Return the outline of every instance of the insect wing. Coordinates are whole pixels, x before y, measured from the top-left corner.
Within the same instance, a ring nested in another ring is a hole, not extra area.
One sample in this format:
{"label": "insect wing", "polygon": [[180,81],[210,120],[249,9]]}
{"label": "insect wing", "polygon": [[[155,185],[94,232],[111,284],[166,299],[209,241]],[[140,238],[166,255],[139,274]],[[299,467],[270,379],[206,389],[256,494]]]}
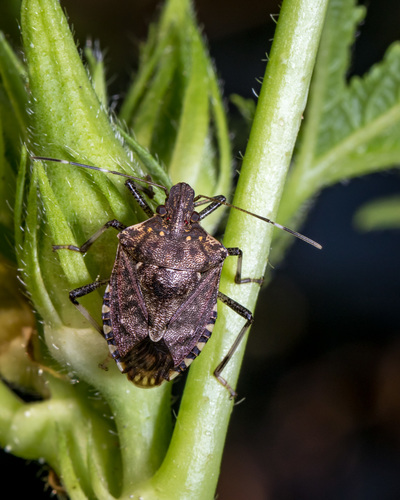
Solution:
{"label": "insect wing", "polygon": [[171,319],[164,337],[165,343],[173,357],[174,365],[178,372],[184,371],[200,352],[202,348],[209,338],[217,316],[216,311],[217,294],[222,266],[222,264],[212,268],[203,274],[197,288],[177,310]]}
{"label": "insect wing", "polygon": [[138,263],[132,260],[120,245],[117,255],[109,286],[110,302],[112,306],[110,313],[111,327],[113,332],[115,344],[118,348],[119,354],[122,358],[138,344],[142,340],[146,338],[148,329],[148,314],[138,281],[137,272],[137,267]]}
{"label": "insect wing", "polygon": [[106,336],[112,354],[120,370],[136,385],[142,387],[154,387],[169,379],[169,375],[173,365],[173,361],[163,341],[156,344],[149,338],[148,331],[149,313],[139,284],[138,269],[142,264],[135,261],[120,245],[116,261],[110,281],[109,290],[109,299],[113,305],[110,309],[110,326],[113,336],[112,340]]}

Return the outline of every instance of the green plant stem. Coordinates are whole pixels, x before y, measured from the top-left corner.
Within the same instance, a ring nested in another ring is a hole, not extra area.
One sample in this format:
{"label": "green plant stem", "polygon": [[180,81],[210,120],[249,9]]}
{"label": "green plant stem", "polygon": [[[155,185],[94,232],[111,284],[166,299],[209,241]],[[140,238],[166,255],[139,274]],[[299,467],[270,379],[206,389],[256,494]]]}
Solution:
{"label": "green plant stem", "polygon": [[[304,109],[328,0],[287,0],[283,3],[271,55],[258,103],[256,115],[244,161],[234,204],[272,218],[276,213]],[[232,405],[226,389],[219,385],[212,373],[229,348],[238,332],[239,317],[225,306],[220,306],[219,310],[220,316],[213,337],[204,349],[204,353],[191,368],[171,443],[166,457],[160,469],[151,481],[138,492],[146,498],[202,499],[213,498],[216,486],[223,447]],[[258,277],[263,275],[273,229],[255,219],[232,210],[224,241],[225,246],[240,246],[244,252],[244,275]],[[236,263],[234,258],[225,266],[222,281],[222,291],[252,310],[260,287],[255,284],[239,286],[232,284]],[[222,374],[234,387],[239,371],[245,342],[244,341]]]}
{"label": "green plant stem", "polygon": [[[110,384],[104,388],[104,393],[113,413],[118,433],[121,450],[122,464],[122,489],[121,498],[128,498],[135,486],[149,478],[159,466],[166,452],[171,434],[171,421],[170,410],[171,386],[165,385],[150,392],[136,387],[126,379],[126,383],[116,383],[111,389]],[[121,374],[117,373],[118,379]]]}

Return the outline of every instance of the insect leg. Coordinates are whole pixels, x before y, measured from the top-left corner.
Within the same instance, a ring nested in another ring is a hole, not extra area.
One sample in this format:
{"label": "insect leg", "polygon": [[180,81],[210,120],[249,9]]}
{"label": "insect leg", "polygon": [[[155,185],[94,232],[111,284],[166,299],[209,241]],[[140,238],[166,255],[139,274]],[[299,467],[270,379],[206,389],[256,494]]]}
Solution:
{"label": "insect leg", "polygon": [[92,292],[98,288],[107,284],[108,284],[109,280],[102,280],[100,281],[96,281],[73,290],[69,292],[69,297],[71,301],[85,318],[89,321],[100,334],[104,337],[104,333],[102,328],[97,322],[90,314],[85,307],[82,306],[77,300],[77,298],[82,297]]}
{"label": "insect leg", "polygon": [[229,256],[238,256],[236,275],[235,276],[235,284],[253,283],[251,282],[257,283],[261,286],[263,283],[264,279],[263,277],[259,278],[242,278],[242,267],[243,253],[241,249],[236,247],[228,248],[227,249]]}
{"label": "insect leg", "polygon": [[233,355],[243,338],[248,329],[253,322],[253,316],[251,312],[242,305],[218,291],[218,299],[225,304],[242,317],[246,319],[246,322],[224,358],[214,371],[214,375],[221,384],[229,391],[231,399],[236,397],[237,393],[233,389],[221,375],[221,373]]}
{"label": "insect leg", "polygon": [[86,253],[91,246],[110,226],[120,231],[124,230],[128,226],[126,226],[117,220],[111,220],[105,224],[88,240],[80,247],[73,245],[53,245],[53,249],[54,251],[62,249],[65,249],[82,253]]}
{"label": "insect leg", "polygon": [[140,188],[136,185],[134,181],[130,179],[128,179],[125,183],[125,184],[128,188],[135,199],[144,212],[150,217],[154,216],[154,212],[139,192]]}
{"label": "insect leg", "polygon": [[[199,220],[201,220],[213,212],[223,204],[226,200],[225,196],[221,195],[220,195],[213,197],[218,201],[214,201],[208,206],[199,212]],[[206,203],[210,200],[205,200],[202,202],[197,202],[196,201],[195,206],[200,206],[198,205]]]}

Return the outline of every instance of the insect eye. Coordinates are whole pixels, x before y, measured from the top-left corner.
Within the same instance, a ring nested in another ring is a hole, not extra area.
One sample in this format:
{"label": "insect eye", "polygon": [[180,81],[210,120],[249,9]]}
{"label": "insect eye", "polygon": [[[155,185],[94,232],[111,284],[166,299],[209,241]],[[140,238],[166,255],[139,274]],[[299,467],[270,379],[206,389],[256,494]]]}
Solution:
{"label": "insect eye", "polygon": [[193,212],[191,216],[191,222],[198,222],[200,220],[200,216],[198,212]]}
{"label": "insect eye", "polygon": [[165,205],[159,205],[156,209],[156,213],[162,216],[164,216],[168,213],[167,212]]}

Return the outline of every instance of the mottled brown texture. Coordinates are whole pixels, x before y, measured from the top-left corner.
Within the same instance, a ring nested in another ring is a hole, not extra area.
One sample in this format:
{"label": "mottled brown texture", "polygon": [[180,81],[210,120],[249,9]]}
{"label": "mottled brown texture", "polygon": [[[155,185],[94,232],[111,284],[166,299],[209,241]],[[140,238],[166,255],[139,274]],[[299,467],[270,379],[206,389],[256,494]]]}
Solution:
{"label": "mottled brown texture", "polygon": [[148,220],[119,232],[119,244],[116,259],[104,300],[103,316],[104,332],[114,358],[120,368],[135,384],[143,387],[157,385],[183,371],[198,354],[210,335],[210,324],[215,324],[216,314],[215,307],[223,262],[228,255],[227,249],[209,234],[194,220],[198,219],[194,209],[194,192],[187,184],[181,183],[172,187],[164,209]]}

